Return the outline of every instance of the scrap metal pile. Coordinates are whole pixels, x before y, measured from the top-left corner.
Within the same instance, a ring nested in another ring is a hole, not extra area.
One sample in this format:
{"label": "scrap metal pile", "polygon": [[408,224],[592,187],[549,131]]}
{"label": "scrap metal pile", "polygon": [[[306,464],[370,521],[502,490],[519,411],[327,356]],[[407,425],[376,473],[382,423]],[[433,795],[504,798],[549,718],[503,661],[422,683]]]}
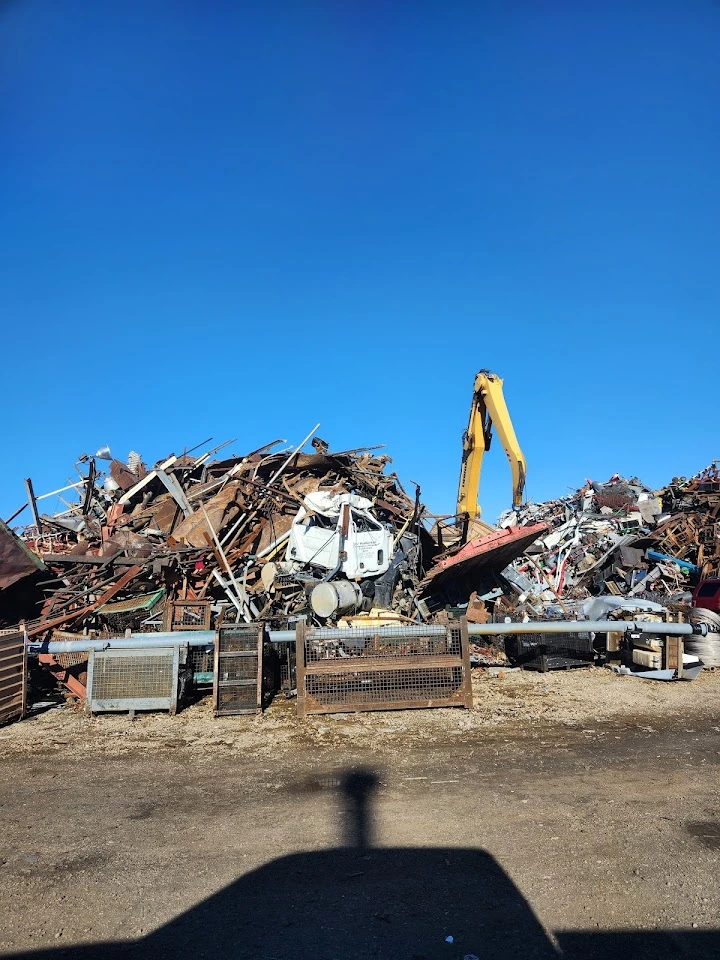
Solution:
{"label": "scrap metal pile", "polygon": [[[4,572],[31,577],[43,592],[41,602],[21,611],[31,638],[55,629],[103,633],[173,629],[172,604],[197,600],[208,608],[199,626],[262,620],[277,626],[302,616],[322,625],[375,608],[414,621],[442,620],[446,607],[466,605],[470,621],[491,616],[482,604],[495,601],[499,612],[527,609],[534,616],[560,604],[566,612],[588,598],[605,595],[653,599],[664,603],[688,600],[687,590],[701,577],[720,574],[720,475],[715,463],[690,479],[676,478],[657,494],[639,481],[615,476],[605,483],[590,482],[570,496],[540,504],[530,503],[501,517],[498,529],[486,527],[463,537],[458,527],[437,520],[420,501],[419,487],[409,496],[395,473],[385,470],[391,460],[376,447],[335,452],[317,436],[310,452],[278,450],[279,440],[244,455],[217,456],[229,443],[200,454],[169,455],[149,469],[135,452],[125,462],[112,458],[107,447],[77,464],[79,476],[59,513],[44,513],[30,481],[26,481],[34,523],[19,530],[21,540],[3,528]],[[21,618],[0,608],[7,625]]]}
{"label": "scrap metal pile", "polygon": [[[617,474],[604,484],[591,481],[571,496],[539,504],[529,504],[520,511],[521,522],[546,522],[550,531],[538,539],[506,573],[523,599],[519,603],[535,613],[560,605],[566,608],[589,598],[603,595],[654,600],[666,605],[689,602],[691,586],[701,578],[720,575],[720,474],[715,462],[691,478],[675,478],[657,494],[636,479],[626,480]],[[517,523],[517,513],[507,513],[500,520],[500,526]]]}
{"label": "scrap metal pile", "polygon": [[408,496],[395,473],[384,472],[391,458],[373,453],[376,448],[331,452],[324,440],[313,439],[314,453],[273,452],[280,440],[245,455],[217,459],[218,448],[199,456],[171,455],[148,469],[136,453],[125,462],[113,458],[102,472],[100,456],[85,459],[80,479],[72,488],[79,498],[57,514],[42,514],[29,484],[36,522],[20,532],[26,545],[41,559],[47,572],[39,580],[46,595],[38,612],[27,621],[28,636],[36,638],[54,629],[113,633],[173,628],[166,615],[174,601],[201,601],[209,606],[212,623],[263,620],[274,625],[301,614],[331,623],[343,612],[382,607],[402,616],[414,616],[417,585],[438,550],[424,524],[428,515],[418,496]]}
{"label": "scrap metal pile", "polygon": [[[275,441],[244,455],[219,456],[234,440],[203,453],[172,454],[148,468],[137,453],[118,461],[106,447],[75,463],[79,479],[49,494],[36,495],[31,480],[25,482],[34,523],[22,528],[0,527],[0,627],[24,622],[28,639],[45,642],[188,630],[214,630],[223,625],[261,622],[271,629],[286,630],[302,620],[310,626],[421,623],[447,624],[463,613],[470,624],[509,619],[594,618],[633,602],[661,612],[689,607],[689,589],[701,577],[720,573],[720,476],[715,464],[690,479],[676,478],[659,493],[616,475],[605,483],[589,482],[571,496],[541,504],[529,504],[502,517],[497,529],[473,519],[436,517],[421,503],[419,487],[410,496],[377,446],[336,452],[315,435],[311,454],[302,451],[311,434],[295,449],[276,449],[283,441]],[[78,662],[42,654],[39,660],[67,685]],[[55,496],[64,508],[54,513],[41,513],[40,504]],[[475,655],[492,659],[498,650],[475,650]]]}

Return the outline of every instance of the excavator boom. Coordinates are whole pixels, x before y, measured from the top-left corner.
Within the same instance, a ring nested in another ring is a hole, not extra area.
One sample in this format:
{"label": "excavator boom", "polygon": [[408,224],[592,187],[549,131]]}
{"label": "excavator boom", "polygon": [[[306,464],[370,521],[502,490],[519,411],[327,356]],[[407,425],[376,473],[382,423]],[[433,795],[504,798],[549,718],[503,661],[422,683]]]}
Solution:
{"label": "excavator boom", "polygon": [[512,475],[512,504],[515,509],[522,504],[526,473],[526,462],[516,436],[503,394],[503,379],[487,370],[482,370],[476,375],[468,427],[463,436],[463,452],[457,502],[457,515],[466,515],[470,521],[479,517],[481,510],[478,502],[481,470],[484,454],[490,447],[494,427],[509,461]]}

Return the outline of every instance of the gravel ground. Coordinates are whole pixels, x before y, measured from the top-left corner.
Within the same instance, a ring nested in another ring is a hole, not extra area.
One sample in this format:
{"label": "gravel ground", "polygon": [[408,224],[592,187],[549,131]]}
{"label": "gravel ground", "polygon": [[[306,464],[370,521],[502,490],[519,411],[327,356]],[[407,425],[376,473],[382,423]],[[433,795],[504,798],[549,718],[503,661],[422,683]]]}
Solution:
{"label": "gravel ground", "polygon": [[707,673],[692,683],[663,684],[617,676],[601,668],[555,673],[474,673],[475,709],[414,711],[312,717],[298,722],[292,701],[278,700],[261,717],[213,719],[207,698],[172,718],[163,715],[90,717],[67,706],[0,729],[0,815],[4,827],[0,859],[0,954],[25,960],[139,960],[148,956],[181,960],[411,960],[555,957],[643,960],[720,957],[720,776],[720,674]]}
{"label": "gravel ground", "polygon": [[473,671],[474,710],[444,709],[312,716],[301,722],[296,718],[294,702],[279,697],[262,716],[213,718],[209,696],[172,717],[162,713],[137,715],[132,721],[125,715],[108,714],[91,717],[73,705],[52,709],[0,731],[0,746],[5,756],[64,749],[115,756],[133,752],[140,746],[146,751],[163,751],[181,748],[201,753],[208,747],[219,746],[237,750],[272,754],[280,747],[349,743],[383,749],[385,736],[394,743],[426,741],[445,736],[497,728],[511,732],[545,723],[579,727],[636,717],[649,717],[659,724],[686,714],[714,716],[718,710],[720,672],[704,672],[693,682],[666,683],[616,675],[608,669],[590,668],[544,673],[517,670]]}

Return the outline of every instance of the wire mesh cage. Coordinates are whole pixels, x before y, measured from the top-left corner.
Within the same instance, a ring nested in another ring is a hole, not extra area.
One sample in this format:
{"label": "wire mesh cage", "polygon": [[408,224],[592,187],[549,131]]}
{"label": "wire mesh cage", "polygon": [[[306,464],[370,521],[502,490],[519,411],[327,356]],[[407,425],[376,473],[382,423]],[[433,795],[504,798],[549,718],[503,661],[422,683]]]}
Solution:
{"label": "wire mesh cage", "polygon": [[[515,666],[523,667],[527,670],[564,670],[570,667],[583,667],[595,662],[595,650],[592,633],[585,631],[577,631],[572,633],[526,633],[506,634],[502,640],[508,660]],[[581,617],[577,610],[564,610],[556,609],[545,612],[541,619],[563,621],[570,616]],[[494,622],[522,623],[524,618],[519,615],[502,613],[493,617]]]}
{"label": "wire mesh cage", "polygon": [[193,678],[193,682],[197,685],[209,685],[213,684],[214,678],[214,649],[212,645],[206,646],[190,647],[188,651],[188,664],[192,672]]}
{"label": "wire mesh cage", "polygon": [[339,631],[312,630],[301,622],[296,630],[296,648],[298,699],[298,714],[342,712],[444,706],[470,707],[472,703],[467,626],[464,619],[442,628],[427,629],[403,626]]}
{"label": "wire mesh cage", "polygon": [[221,626],[216,633],[214,660],[214,711],[216,716],[255,713],[262,709],[264,623],[249,624],[230,624]]}
{"label": "wire mesh cage", "polygon": [[280,690],[288,697],[294,695],[297,689],[296,668],[296,651],[295,644],[285,643],[280,646],[279,655],[279,682]]}
{"label": "wire mesh cage", "polygon": [[[586,630],[567,633],[548,633],[540,634],[532,633],[508,634],[504,636],[504,647],[506,655],[512,664],[527,669],[535,669],[543,672],[556,669],[564,669],[577,666],[587,666],[595,661],[595,652],[592,634]],[[560,621],[566,618],[563,613],[546,613],[542,619]],[[519,616],[504,615],[495,622],[523,622]]]}
{"label": "wire mesh cage", "polygon": [[166,648],[112,649],[101,651],[90,650],[88,665],[87,692],[87,705],[90,713],[117,711],[153,710],[167,710],[172,714],[176,712],[179,677],[179,647]]}
{"label": "wire mesh cage", "polygon": [[590,633],[575,632],[552,634],[519,634],[506,639],[506,652],[511,662],[527,669],[534,669],[544,672],[557,669],[565,669],[576,666],[588,666],[594,662],[595,653]]}
{"label": "wire mesh cage", "polygon": [[164,619],[164,630],[169,631],[198,630],[206,630],[210,628],[211,618],[211,605],[209,601],[187,600],[176,600],[170,602],[166,605]]}

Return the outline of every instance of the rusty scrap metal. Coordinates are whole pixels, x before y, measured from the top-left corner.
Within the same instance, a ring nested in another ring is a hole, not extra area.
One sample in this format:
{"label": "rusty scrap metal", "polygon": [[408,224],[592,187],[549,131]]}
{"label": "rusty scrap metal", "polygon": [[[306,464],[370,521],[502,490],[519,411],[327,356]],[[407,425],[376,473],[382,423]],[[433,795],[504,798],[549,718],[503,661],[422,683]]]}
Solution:
{"label": "rusty scrap metal", "polygon": [[25,652],[24,635],[22,631],[14,630],[2,630],[0,634],[0,724],[23,717],[26,709],[27,683],[27,662]]}
{"label": "rusty scrap metal", "polygon": [[[298,622],[296,637],[298,715],[435,707],[472,707],[468,630],[464,617],[443,628],[383,627],[337,631],[307,629],[305,621]],[[326,638],[328,633],[344,634],[340,639]]]}
{"label": "rusty scrap metal", "polygon": [[[372,447],[334,452],[328,441],[315,437],[310,454],[302,450],[314,430],[294,449],[278,449],[278,440],[246,453],[230,454],[225,445],[168,455],[146,467],[138,453],[97,465],[93,457],[81,481],[69,487],[76,499],[15,533],[0,525],[0,599],[4,578],[15,576],[3,553],[10,544],[28,572],[37,573],[33,613],[22,612],[30,638],[51,642],[55,630],[65,627],[95,638],[110,637],[118,628],[117,610],[133,614],[126,627],[141,634],[178,626],[184,612],[205,629],[260,620],[271,630],[286,630],[305,617],[309,629],[357,623],[374,609],[417,624],[448,624],[448,607],[467,608],[471,621],[526,607],[535,618],[550,606],[560,606],[564,615],[576,615],[578,602],[600,595],[630,596],[642,589],[658,596],[682,594],[694,575],[720,574],[720,478],[714,466],[689,479],[677,478],[657,494],[637,481],[615,477],[605,484],[589,483],[570,497],[525,507],[502,520],[499,529],[476,525],[469,541],[458,526],[429,513],[417,492],[410,497],[391,467],[391,458]],[[353,573],[316,559],[315,547],[299,557],[292,554],[301,524],[312,527],[318,542],[338,536],[338,562],[346,550],[348,504],[353,504],[356,529],[379,538],[363,561],[359,553]],[[330,580],[351,580],[349,608],[318,614],[312,604],[313,589]],[[78,665],[61,665],[47,652],[42,659],[78,696],[84,688]]]}
{"label": "rusty scrap metal", "polygon": [[[374,518],[388,530],[399,557],[391,577],[382,587],[384,601],[401,615],[414,615],[413,592],[439,550],[424,527],[425,508],[407,495],[396,474],[386,471],[391,459],[369,447],[335,453],[325,441],[318,441],[311,454],[299,448],[274,452],[279,440],[246,454],[212,458],[225,444],[197,456],[169,454],[147,469],[137,453],[125,463],[115,458],[101,471],[92,457],[82,482],[70,486],[78,500],[20,530],[20,540],[8,530],[34,568],[48,571],[39,588],[35,614],[27,618],[28,637],[49,640],[58,627],[107,637],[117,625],[114,609],[145,611],[133,619],[132,629],[155,631],[174,619],[182,604],[200,604],[203,627],[250,620],[259,616],[280,629],[299,615],[312,615],[308,599],[312,586],[322,580],[327,571],[286,561],[290,531],[308,493],[351,494],[371,501]],[[363,586],[363,603],[372,606],[373,585],[368,579]],[[145,609],[143,597],[162,596],[162,601]],[[62,666],[44,659],[59,674]],[[62,681],[77,687],[65,674]]]}
{"label": "rusty scrap metal", "polygon": [[[519,514],[523,523],[542,521],[550,528],[507,572],[514,584],[514,602],[509,609],[525,609],[531,617],[557,607],[566,615],[593,597],[608,595],[620,598],[652,600],[679,611],[689,609],[689,590],[700,578],[720,575],[720,475],[715,461],[691,478],[675,478],[657,493],[635,478],[627,480],[617,474],[605,483],[589,482],[570,496],[540,504],[527,504]],[[516,514],[507,513],[499,523],[516,523]],[[507,610],[509,597],[503,599]]]}

